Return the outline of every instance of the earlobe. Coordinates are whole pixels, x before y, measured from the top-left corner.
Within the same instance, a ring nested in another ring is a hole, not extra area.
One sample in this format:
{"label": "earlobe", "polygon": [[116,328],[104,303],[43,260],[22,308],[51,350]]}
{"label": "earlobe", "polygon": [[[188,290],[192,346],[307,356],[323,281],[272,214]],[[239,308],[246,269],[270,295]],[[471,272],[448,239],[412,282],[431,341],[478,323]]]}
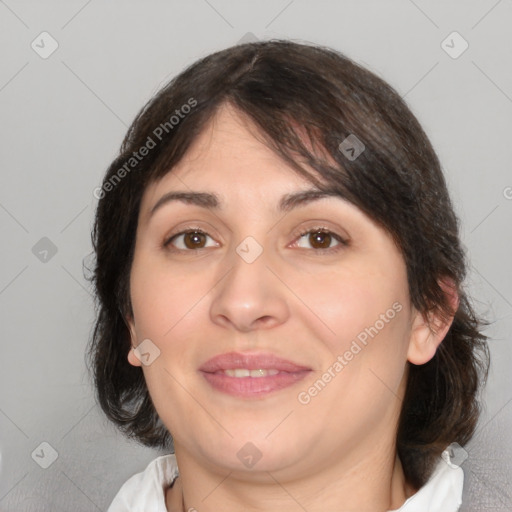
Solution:
{"label": "earlobe", "polygon": [[142,366],[142,364],[139,358],[135,355],[134,349],[135,348],[131,347],[128,353],[128,354],[127,358],[129,363],[134,366]]}
{"label": "earlobe", "polygon": [[130,317],[126,317],[126,323],[129,329],[130,337],[131,347],[127,355],[128,362],[134,366],[143,366],[140,360],[135,354],[134,348],[137,344],[137,338],[135,329],[134,320]]}
{"label": "earlobe", "polygon": [[456,285],[450,278],[443,278],[439,283],[448,300],[451,312],[449,315],[437,310],[432,312],[424,313],[415,310],[415,316],[412,323],[408,354],[408,361],[416,365],[421,365],[426,363],[432,359],[451,326],[459,305],[459,298]]}
{"label": "earlobe", "polygon": [[421,365],[426,363],[432,359],[442,339],[436,335],[433,331],[429,321],[421,312],[415,310],[415,317],[412,325],[408,352],[407,357],[408,361],[416,365]]}

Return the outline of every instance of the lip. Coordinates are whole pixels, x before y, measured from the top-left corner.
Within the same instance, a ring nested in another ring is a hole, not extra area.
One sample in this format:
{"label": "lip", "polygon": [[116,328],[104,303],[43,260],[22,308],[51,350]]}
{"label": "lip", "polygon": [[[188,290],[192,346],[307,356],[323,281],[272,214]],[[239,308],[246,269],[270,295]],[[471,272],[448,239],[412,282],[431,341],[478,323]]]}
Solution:
{"label": "lip", "polygon": [[[216,390],[229,395],[245,398],[254,398],[261,397],[288,387],[303,379],[311,370],[310,368],[276,356],[270,353],[254,354],[231,352],[212,357],[198,369],[210,386]],[[231,369],[266,370],[278,370],[278,374],[256,377],[234,377],[226,375],[222,371]]]}

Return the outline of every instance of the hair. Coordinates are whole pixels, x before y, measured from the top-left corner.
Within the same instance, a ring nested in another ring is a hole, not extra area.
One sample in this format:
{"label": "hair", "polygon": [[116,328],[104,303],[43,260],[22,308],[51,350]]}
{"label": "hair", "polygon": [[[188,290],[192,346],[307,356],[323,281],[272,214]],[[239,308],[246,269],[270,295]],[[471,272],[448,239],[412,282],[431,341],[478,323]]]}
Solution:
{"label": "hair", "polygon": [[[119,156],[112,162],[104,177],[91,236],[96,260],[90,280],[95,290],[96,319],[87,354],[88,367],[93,375],[97,399],[105,414],[125,435],[149,447],[170,449],[173,439],[158,416],[148,392],[141,367],[130,366],[127,357],[131,344],[126,318],[132,315],[129,281],[141,198],[147,186],[170,172],[222,105],[232,106],[255,123],[265,143],[291,167],[322,190],[328,189],[354,204],[390,234],[404,256],[411,304],[428,318],[431,313],[454,319],[448,332],[429,363],[408,366],[407,384],[397,431],[396,446],[408,482],[417,489],[426,483],[441,453],[452,441],[464,446],[473,435],[480,412],[479,392],[487,377],[490,358],[486,338],[481,329],[486,323],[477,316],[463,287],[468,264],[459,239],[459,227],[438,158],[420,124],[396,91],[380,78],[333,49],[287,41],[275,40],[237,45],[209,55],[195,62],[161,89],[138,113],[121,144]],[[364,151],[356,158],[348,158],[339,145],[351,134],[364,144]],[[455,313],[440,282],[447,279],[458,293],[459,303]],[[143,158],[134,156],[143,146],[152,147]],[[313,175],[304,164],[317,171]]]}

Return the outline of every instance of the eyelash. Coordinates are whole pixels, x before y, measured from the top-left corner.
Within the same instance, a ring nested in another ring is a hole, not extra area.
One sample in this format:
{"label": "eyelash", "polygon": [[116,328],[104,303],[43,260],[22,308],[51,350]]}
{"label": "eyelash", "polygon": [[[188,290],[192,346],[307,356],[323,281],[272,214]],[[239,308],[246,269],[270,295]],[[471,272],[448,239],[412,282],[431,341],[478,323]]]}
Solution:
{"label": "eyelash", "polygon": [[[339,243],[333,247],[325,248],[301,248],[322,254],[336,252],[348,246],[349,245],[349,241],[335,232],[323,226],[315,226],[317,227],[310,228],[294,233],[294,243],[297,243],[303,236],[315,233],[329,234],[331,237]],[[162,244],[163,248],[172,252],[198,252],[208,248],[206,247],[194,249],[186,249],[170,248],[171,242],[180,236],[191,233],[198,233],[204,235],[213,239],[207,232],[197,227],[192,226],[188,226],[181,231],[173,234],[166,238]]]}
{"label": "eyelash", "polygon": [[349,244],[348,240],[343,237],[335,232],[325,227],[318,226],[299,231],[299,233],[294,234],[295,239],[298,240],[304,236],[312,233],[316,233],[329,234],[332,238],[339,243],[333,247],[325,248],[309,249],[317,253],[331,253],[336,252],[348,246]]}

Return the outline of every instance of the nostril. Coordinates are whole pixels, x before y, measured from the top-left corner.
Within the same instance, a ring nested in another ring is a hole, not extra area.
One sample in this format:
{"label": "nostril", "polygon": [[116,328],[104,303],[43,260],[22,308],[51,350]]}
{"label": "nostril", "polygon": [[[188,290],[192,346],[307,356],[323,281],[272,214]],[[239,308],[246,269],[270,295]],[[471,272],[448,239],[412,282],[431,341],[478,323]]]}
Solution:
{"label": "nostril", "polygon": [[265,326],[267,326],[270,324],[276,319],[269,315],[266,315],[259,318],[258,318],[256,322]]}

